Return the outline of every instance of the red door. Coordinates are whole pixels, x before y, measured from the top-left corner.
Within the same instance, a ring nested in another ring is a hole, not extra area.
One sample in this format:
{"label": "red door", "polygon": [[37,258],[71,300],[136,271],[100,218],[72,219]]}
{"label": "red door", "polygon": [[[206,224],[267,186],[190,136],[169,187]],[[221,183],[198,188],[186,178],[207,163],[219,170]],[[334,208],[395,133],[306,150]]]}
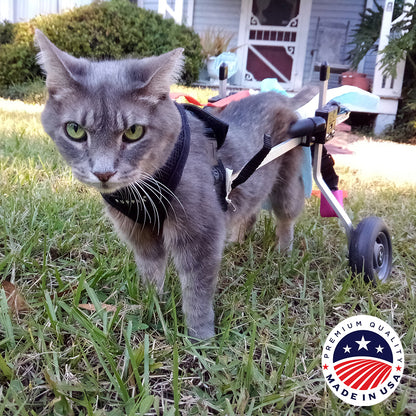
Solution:
{"label": "red door", "polygon": [[[305,16],[309,25],[310,5],[301,4],[307,2],[299,0],[246,0],[249,13],[246,34],[246,60],[243,81],[246,86],[257,86],[258,82],[266,78],[276,78],[287,89],[293,89],[296,84],[302,83],[303,68],[306,46],[306,36],[300,32],[300,23],[305,21]],[[303,32],[308,29],[304,28]]]}

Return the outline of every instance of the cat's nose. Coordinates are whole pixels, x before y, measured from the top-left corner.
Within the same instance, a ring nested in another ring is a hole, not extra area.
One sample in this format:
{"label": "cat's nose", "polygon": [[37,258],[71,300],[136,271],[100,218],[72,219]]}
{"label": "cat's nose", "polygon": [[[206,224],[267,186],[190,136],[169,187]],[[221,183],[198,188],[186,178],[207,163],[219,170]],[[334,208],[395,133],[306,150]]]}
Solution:
{"label": "cat's nose", "polygon": [[107,172],[93,172],[93,173],[100,181],[104,183],[108,181],[111,177],[115,175],[116,171],[109,171]]}

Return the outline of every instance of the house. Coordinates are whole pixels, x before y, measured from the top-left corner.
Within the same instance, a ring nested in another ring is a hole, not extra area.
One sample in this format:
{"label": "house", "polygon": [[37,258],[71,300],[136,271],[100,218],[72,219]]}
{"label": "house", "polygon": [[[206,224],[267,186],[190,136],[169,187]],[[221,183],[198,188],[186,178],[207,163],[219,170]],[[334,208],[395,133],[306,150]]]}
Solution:
{"label": "house", "polygon": [[[373,8],[374,0],[271,0],[158,0],[158,11],[164,15],[173,17],[177,22],[183,22],[201,34],[210,27],[218,27],[234,33],[233,46],[239,46],[236,52],[240,69],[231,81],[244,87],[257,88],[262,78],[277,78],[280,84],[288,91],[297,91],[305,84],[318,82],[318,66],[323,61],[327,61],[333,69],[330,80],[330,88],[338,85],[339,74],[349,69],[347,60],[351,36],[354,28],[361,20],[360,14],[368,8]],[[377,135],[395,120],[402,87],[405,61],[398,65],[396,79],[383,75],[379,65],[380,54],[373,52],[368,54],[359,65],[358,72],[365,73],[372,84],[372,92],[380,97],[374,130]],[[384,13],[378,48],[380,52],[388,42],[392,21],[394,1],[386,0],[384,6]],[[409,7],[415,0],[410,0],[405,7]]]}
{"label": "house", "polygon": [[[367,8],[373,8],[373,0],[271,0],[130,0],[138,6],[157,11],[166,17],[193,27],[195,31],[201,34],[209,28],[218,28],[234,34],[230,46],[237,47],[238,71],[229,82],[241,87],[255,89],[263,78],[277,78],[280,84],[288,91],[297,91],[305,84],[317,82],[319,63],[326,60],[332,68],[330,87],[337,86],[340,73],[349,69],[347,58],[352,31],[361,19],[360,14]],[[381,72],[377,63],[380,55],[373,53],[367,55],[360,64],[359,71],[366,74],[372,84],[372,92],[380,96],[380,104],[377,110],[375,132],[380,133],[386,126],[394,121],[401,92],[405,62],[399,63],[396,79],[386,78]],[[68,8],[90,3],[91,0],[3,0],[0,12],[0,20],[8,19],[12,21],[27,20],[39,13],[58,13]],[[379,51],[387,44],[391,26],[394,0],[386,0],[379,44]]]}

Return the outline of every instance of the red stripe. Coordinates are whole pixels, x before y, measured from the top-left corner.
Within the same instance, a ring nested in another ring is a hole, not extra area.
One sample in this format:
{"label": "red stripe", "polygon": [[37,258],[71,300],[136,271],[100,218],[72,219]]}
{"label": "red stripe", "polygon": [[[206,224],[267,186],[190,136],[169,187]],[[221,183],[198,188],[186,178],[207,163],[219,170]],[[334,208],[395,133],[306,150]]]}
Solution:
{"label": "red stripe", "polygon": [[374,364],[371,369],[369,369],[366,373],[362,375],[359,381],[350,387],[360,390],[365,390],[369,389],[372,384],[373,384],[374,378],[379,376],[380,372],[383,372],[386,365],[383,363],[374,363]]}
{"label": "red stripe", "polygon": [[343,363],[335,365],[334,368],[338,374],[339,371],[341,373],[353,368],[357,368],[362,367],[362,366],[373,362],[373,360],[361,359],[357,360],[353,360],[345,361]]}
{"label": "red stripe", "polygon": [[351,359],[353,360],[345,361],[343,362],[335,365],[334,368],[336,370],[346,365],[358,363],[356,364],[362,363],[363,359]]}
{"label": "red stripe", "polygon": [[367,390],[373,382],[375,376],[376,378],[378,373],[379,374],[380,367],[380,363],[374,363],[374,365],[367,372],[362,374],[361,378],[359,379],[357,383],[355,383],[353,388],[361,390]]}
{"label": "red stripe", "polygon": [[[337,375],[339,376],[342,381],[344,381],[358,371],[360,371],[360,373],[367,368],[372,365],[373,361],[371,361],[364,360],[359,362],[352,365],[345,365],[340,371],[336,371]],[[350,383],[354,381],[353,379]],[[347,364],[349,363],[344,363]]]}
{"label": "red stripe", "polygon": [[391,372],[392,368],[391,366],[386,365],[382,372],[380,372],[379,376],[374,381],[370,388],[374,388],[383,383],[387,379]]}
{"label": "red stripe", "polygon": [[346,373],[341,379],[345,384],[349,386],[358,384],[359,386],[361,383],[360,381],[367,373],[372,371],[374,366],[374,362],[370,362],[366,361],[360,366],[355,366],[354,371],[348,371],[348,377]]}
{"label": "red stripe", "polygon": [[379,365],[379,363],[375,362],[371,365],[371,366],[367,367],[365,372],[361,372],[354,382],[355,383],[351,383],[351,387],[360,390],[362,385],[363,385],[367,382],[369,378],[372,378],[372,375],[376,372]]}
{"label": "red stripe", "polygon": [[391,372],[392,367],[389,365],[381,361],[365,359],[350,359],[352,360],[345,361],[334,366],[335,371],[341,381],[352,388],[360,390],[367,390],[371,388],[375,388],[386,380]]}
{"label": "red stripe", "polygon": [[232,94],[218,101],[213,103],[209,102],[205,104],[200,103],[198,100],[191,96],[184,93],[176,92],[170,92],[169,95],[171,99],[176,100],[180,97],[184,97],[190,103],[199,106],[204,106],[217,107],[221,108],[226,106],[230,103],[234,101],[238,101],[251,95],[249,90],[243,90],[233,94]]}

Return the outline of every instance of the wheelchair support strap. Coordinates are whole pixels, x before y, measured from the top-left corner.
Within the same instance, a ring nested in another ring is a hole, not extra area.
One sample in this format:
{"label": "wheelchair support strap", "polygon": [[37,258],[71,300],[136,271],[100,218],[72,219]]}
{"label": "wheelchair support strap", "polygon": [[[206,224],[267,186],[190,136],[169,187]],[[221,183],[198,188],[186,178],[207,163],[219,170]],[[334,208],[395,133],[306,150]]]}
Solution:
{"label": "wheelchair support strap", "polygon": [[257,169],[262,163],[271,150],[271,137],[265,133],[263,139],[264,141],[263,146],[257,154],[244,165],[244,166],[236,175],[234,179],[231,184],[231,189],[233,189],[239,185],[245,182]]}

